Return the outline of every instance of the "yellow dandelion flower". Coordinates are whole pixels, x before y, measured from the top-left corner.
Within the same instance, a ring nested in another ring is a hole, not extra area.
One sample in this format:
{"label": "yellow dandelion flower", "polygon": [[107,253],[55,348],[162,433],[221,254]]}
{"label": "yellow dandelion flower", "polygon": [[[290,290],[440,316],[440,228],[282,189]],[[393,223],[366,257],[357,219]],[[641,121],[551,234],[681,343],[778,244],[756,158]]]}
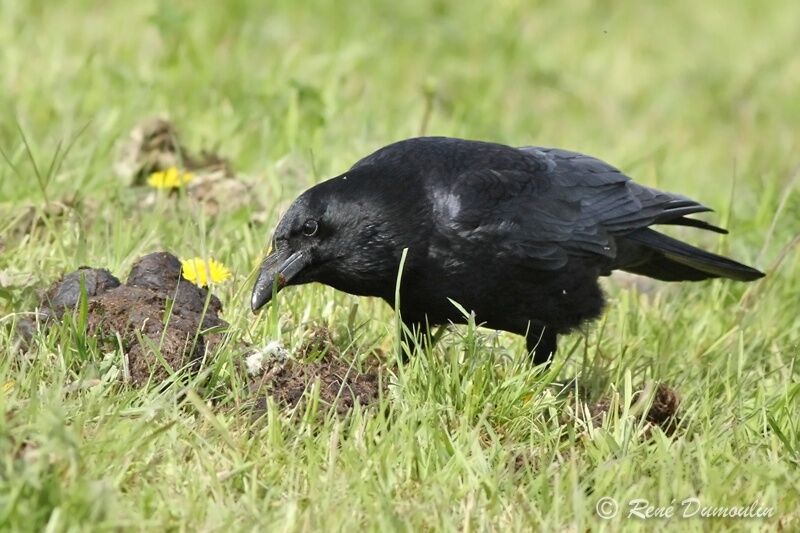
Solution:
{"label": "yellow dandelion flower", "polygon": [[157,189],[174,189],[182,187],[193,179],[194,179],[194,174],[180,170],[175,167],[171,167],[166,170],[155,172],[150,175],[147,180],[148,185]]}
{"label": "yellow dandelion flower", "polygon": [[198,257],[192,259],[182,260],[182,274],[184,278],[198,286],[203,287],[207,286],[209,282],[213,284],[221,283],[227,280],[231,277],[231,271],[221,263],[213,259],[206,261]]}

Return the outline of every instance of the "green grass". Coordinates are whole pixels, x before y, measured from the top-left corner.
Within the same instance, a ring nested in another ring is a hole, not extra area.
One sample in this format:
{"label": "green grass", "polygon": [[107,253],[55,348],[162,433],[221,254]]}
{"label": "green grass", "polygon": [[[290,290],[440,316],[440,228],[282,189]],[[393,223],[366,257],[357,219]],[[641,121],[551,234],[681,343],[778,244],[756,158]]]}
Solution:
{"label": "green grass", "polygon": [[[662,525],[674,530],[800,529],[800,370],[797,364],[800,335],[800,253],[788,245],[800,230],[800,197],[795,189],[800,161],[800,36],[797,31],[800,9],[796,1],[554,2],[333,2],[311,1],[160,2],[0,0],[0,280],[0,383],[14,384],[0,398],[0,530],[176,529],[375,530],[642,530]],[[303,188],[342,171],[360,157],[385,144],[420,132],[568,148],[591,153],[618,165],[642,183],[686,194],[714,207],[731,236],[680,234],[770,272],[766,280],[752,285],[721,282],[657,286],[644,294],[612,280],[606,283],[609,305],[602,321],[561,341],[558,375],[539,375],[525,362],[523,339],[482,329],[456,328],[436,347],[392,374],[389,391],[375,410],[357,410],[343,420],[310,411],[287,414],[274,405],[258,425],[240,411],[248,393],[235,367],[238,339],[260,344],[278,336],[288,346],[297,346],[313,322],[333,328],[343,348],[352,343],[360,354],[395,345],[393,313],[383,304],[314,285],[283,291],[277,308],[255,319],[247,307],[252,272],[279,212]],[[232,268],[235,279],[219,289],[232,342],[212,357],[203,376],[162,390],[125,388],[116,378],[120,354],[99,352],[66,325],[39,336],[27,356],[16,352],[15,323],[36,304],[35,290],[81,265],[105,266],[121,277],[141,254],[165,248],[183,257],[210,254]],[[270,217],[268,225],[248,226],[250,208],[211,220],[181,201],[140,210],[138,196],[113,176],[114,146],[142,117],[169,113],[189,146],[217,146],[253,184]],[[581,403],[546,386],[550,380],[576,377],[596,395],[609,394],[628,406],[632,391],[653,379],[671,384],[682,396],[682,425],[675,435],[641,439],[639,417],[612,418],[601,427],[589,426]],[[756,500],[776,510],[771,520],[675,519],[654,523],[626,517],[628,500],[642,497],[659,506],[696,496],[707,506],[749,505]],[[617,498],[623,511],[610,522],[597,518],[594,505],[602,495]],[[30,213],[40,222],[30,233],[13,232],[13,222]],[[63,216],[54,216],[52,202],[73,203]]]}

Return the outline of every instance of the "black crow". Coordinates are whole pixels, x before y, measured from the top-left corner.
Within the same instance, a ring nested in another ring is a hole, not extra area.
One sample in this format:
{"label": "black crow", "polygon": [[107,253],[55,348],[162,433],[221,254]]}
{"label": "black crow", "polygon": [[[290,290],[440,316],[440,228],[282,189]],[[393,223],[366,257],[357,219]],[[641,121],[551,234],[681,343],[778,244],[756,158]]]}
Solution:
{"label": "black crow", "polygon": [[759,279],[765,274],[727,258],[710,253],[650,229],[655,224],[689,226],[726,234],[725,230],[687,215],[711,210],[686,197],[639,185],[609,164],[590,156],[559,149],[527,146],[516,148],[499,144],[442,137],[408,139],[387,146],[359,161],[347,172],[308,189],[295,200],[280,221],[252,292],[251,306],[255,312],[270,300],[274,291],[289,285],[320,282],[351,294],[380,297],[394,307],[399,266],[404,249],[408,250],[401,281],[399,309],[405,325],[423,331],[431,325],[465,322],[464,315],[453,302],[474,313],[476,323],[525,336],[536,365],[549,361],[556,351],[557,337],[600,315],[605,301],[597,279],[618,269],[666,281],[692,281],[722,277],[742,281]]}

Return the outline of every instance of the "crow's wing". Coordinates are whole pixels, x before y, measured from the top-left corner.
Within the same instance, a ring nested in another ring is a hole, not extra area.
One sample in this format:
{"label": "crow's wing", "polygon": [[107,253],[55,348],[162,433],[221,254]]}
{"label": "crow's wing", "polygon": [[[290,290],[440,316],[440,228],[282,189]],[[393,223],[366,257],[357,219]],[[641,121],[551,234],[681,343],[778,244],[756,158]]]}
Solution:
{"label": "crow's wing", "polygon": [[540,269],[556,269],[564,266],[570,256],[593,256],[613,259],[616,255],[615,237],[627,234],[655,223],[692,225],[714,230],[720,229],[700,221],[682,218],[688,214],[711,210],[683,196],[663,192],[636,184],[614,167],[600,160],[579,153],[547,148],[525,147],[520,149],[530,158],[524,168],[486,169],[465,172],[452,182],[448,192],[434,193],[434,208],[440,227],[455,245],[478,245],[499,255],[521,259]]}

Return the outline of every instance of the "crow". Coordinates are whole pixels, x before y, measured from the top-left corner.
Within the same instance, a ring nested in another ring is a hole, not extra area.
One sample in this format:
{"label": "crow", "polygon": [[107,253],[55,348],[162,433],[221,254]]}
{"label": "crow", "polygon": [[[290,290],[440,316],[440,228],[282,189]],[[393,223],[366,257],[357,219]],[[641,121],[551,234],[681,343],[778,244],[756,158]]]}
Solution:
{"label": "crow", "polygon": [[[476,324],[525,336],[534,364],[548,363],[556,353],[558,337],[599,316],[606,302],[597,279],[617,269],[666,281],[695,281],[721,277],[746,282],[765,276],[762,272],[655,231],[650,225],[686,226],[723,233],[728,231],[688,215],[712,210],[684,196],[638,185],[616,168],[596,158],[563,149],[528,146],[517,148],[495,143],[444,137],[418,137],[389,144],[357,162],[350,170],[302,192],[279,221],[252,292],[251,307],[255,313],[285,286],[319,282],[354,295],[379,297],[397,309],[409,330],[424,332],[431,326],[468,320],[456,304],[473,314]],[[403,250],[407,250],[399,289],[400,301],[394,299]]]}

